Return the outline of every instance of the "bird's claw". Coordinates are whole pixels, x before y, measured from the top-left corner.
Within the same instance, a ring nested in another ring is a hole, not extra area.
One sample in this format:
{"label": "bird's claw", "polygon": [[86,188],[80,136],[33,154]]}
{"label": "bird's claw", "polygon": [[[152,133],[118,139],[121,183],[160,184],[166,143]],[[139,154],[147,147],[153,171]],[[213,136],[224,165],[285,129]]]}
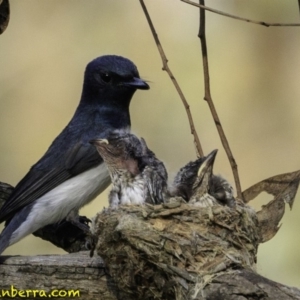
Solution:
{"label": "bird's claw", "polygon": [[89,226],[89,223],[93,222],[88,218],[85,216],[78,216],[78,220],[79,222],[88,226]]}

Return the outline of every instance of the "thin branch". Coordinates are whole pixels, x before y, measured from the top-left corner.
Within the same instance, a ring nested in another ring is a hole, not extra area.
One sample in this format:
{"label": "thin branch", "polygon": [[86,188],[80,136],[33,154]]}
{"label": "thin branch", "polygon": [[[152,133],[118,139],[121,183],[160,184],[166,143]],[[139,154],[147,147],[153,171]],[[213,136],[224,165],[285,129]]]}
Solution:
{"label": "thin branch", "polygon": [[[260,25],[268,27],[273,26],[300,26],[300,23],[270,23],[262,21],[257,21],[249,19],[244,18],[223,12],[206,6],[201,4],[198,4],[188,0],[179,0],[181,1],[191,5],[194,6],[201,8],[220,15],[246,22]],[[300,0],[298,0],[299,6],[300,8]]]}
{"label": "thin branch", "polygon": [[298,0],[298,1],[299,13],[300,11],[300,0]]}
{"label": "thin branch", "polygon": [[[237,165],[233,156],[226,137],[222,127],[211,96],[208,60],[207,48],[205,30],[205,10],[200,7],[200,23],[198,37],[200,38],[202,55],[203,63],[204,81],[205,93],[204,100],[206,100],[209,106],[220,137],[221,141],[226,153],[230,163],[232,170],[235,182],[237,194],[238,198],[243,199],[241,187],[238,172]],[[204,0],[199,0],[201,7],[205,5]]]}
{"label": "thin branch", "polygon": [[177,91],[181,99],[186,111],[188,118],[191,131],[191,133],[194,137],[194,143],[196,151],[198,157],[202,157],[204,156],[203,152],[197,132],[196,132],[192,116],[189,105],[179,85],[171,71],[168,65],[168,60],[165,54],[154,27],[149,14],[143,0],[139,0],[142,7],[143,11],[145,15],[153,36],[159,52],[161,57],[163,66],[162,70],[166,71],[167,72]]}

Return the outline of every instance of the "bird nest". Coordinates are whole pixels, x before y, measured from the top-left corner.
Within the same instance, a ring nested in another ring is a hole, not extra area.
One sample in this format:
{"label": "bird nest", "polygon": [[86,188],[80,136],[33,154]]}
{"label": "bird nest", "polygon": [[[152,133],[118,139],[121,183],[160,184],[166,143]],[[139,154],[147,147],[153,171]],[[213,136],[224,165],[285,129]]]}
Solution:
{"label": "bird nest", "polygon": [[107,209],[96,215],[94,222],[94,233],[99,237],[96,248],[97,253],[103,258],[107,266],[111,277],[119,289],[125,292],[125,299],[131,299],[130,295],[135,295],[135,299],[176,299],[176,294],[182,294],[182,289],[189,300],[198,294],[214,277],[237,268],[255,268],[257,248],[260,240],[260,235],[255,210],[237,200],[235,208],[219,205],[201,207],[183,202],[180,198],[172,198],[170,202],[161,205],[127,206],[120,206],[117,210]]}

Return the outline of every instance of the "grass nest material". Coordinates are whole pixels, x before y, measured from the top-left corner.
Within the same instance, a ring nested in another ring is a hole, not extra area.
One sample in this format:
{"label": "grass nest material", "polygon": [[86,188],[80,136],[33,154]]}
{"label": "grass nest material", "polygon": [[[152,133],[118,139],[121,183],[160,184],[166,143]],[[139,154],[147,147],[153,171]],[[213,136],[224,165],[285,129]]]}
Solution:
{"label": "grass nest material", "polygon": [[168,203],[154,206],[150,205],[138,206],[121,206],[116,210],[106,209],[95,217],[94,224],[95,235],[99,237],[96,248],[97,253],[103,258],[113,279],[120,290],[125,291],[126,299],[131,299],[134,294],[134,299],[177,299],[176,295],[183,294],[189,299],[196,298],[198,293],[215,277],[238,268],[246,268],[255,269],[256,257],[260,236],[256,214],[254,210],[241,202],[237,201],[235,209],[220,205],[201,207],[183,202],[180,198],[174,198]]}

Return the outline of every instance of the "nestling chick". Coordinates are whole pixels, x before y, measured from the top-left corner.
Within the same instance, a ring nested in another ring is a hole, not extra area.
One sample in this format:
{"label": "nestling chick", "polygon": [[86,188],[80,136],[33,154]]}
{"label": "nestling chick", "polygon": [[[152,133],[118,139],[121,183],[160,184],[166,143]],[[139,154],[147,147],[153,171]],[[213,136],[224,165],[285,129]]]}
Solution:
{"label": "nestling chick", "polygon": [[167,187],[167,172],[162,162],[156,158],[155,154],[148,148],[144,140],[138,138],[134,135],[124,131],[118,130],[112,133],[108,138],[95,140],[90,143],[95,145],[99,153],[103,159],[109,171],[112,182],[112,188],[109,195],[109,206],[114,208],[120,205],[129,204],[133,204],[137,205],[146,203],[155,204],[163,203]]}
{"label": "nestling chick", "polygon": [[225,179],[220,176],[213,175],[213,164],[218,150],[213,150],[208,156],[200,158],[195,161],[189,163],[179,170],[179,171],[175,177],[170,193],[173,196],[180,196],[190,203],[195,203],[202,206],[210,206],[218,204],[226,205],[233,208],[235,204],[235,200],[233,196],[233,188]]}

